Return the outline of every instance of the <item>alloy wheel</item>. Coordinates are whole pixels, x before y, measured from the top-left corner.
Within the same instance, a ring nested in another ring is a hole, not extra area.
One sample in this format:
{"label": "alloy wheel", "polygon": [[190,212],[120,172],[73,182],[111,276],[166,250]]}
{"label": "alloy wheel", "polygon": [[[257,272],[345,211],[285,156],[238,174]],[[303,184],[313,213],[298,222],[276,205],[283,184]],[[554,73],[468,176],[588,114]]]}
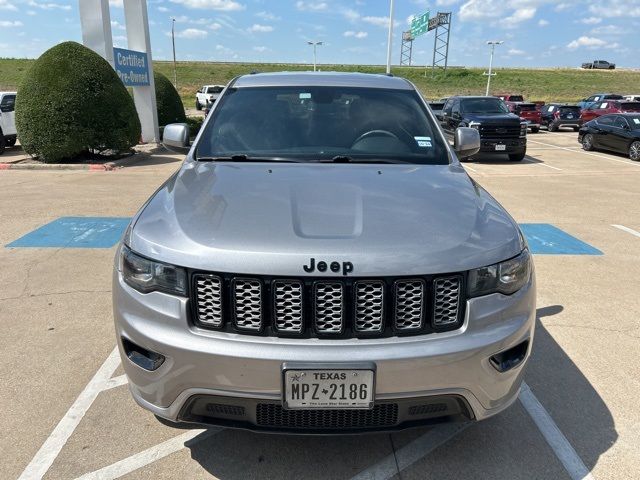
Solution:
{"label": "alloy wheel", "polygon": [[629,149],[629,158],[632,160],[636,161],[640,161],[640,141],[634,141],[631,145]]}

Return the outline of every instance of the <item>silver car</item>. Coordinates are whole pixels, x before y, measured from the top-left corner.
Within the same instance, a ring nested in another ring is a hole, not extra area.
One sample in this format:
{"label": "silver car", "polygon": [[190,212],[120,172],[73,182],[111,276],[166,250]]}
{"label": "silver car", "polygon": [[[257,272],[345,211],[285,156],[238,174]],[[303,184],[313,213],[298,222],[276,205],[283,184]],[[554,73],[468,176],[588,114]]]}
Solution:
{"label": "silver car", "polygon": [[138,404],[168,421],[296,433],[346,433],[391,430],[445,421],[485,419],[506,409],[517,397],[532,344],[536,306],[534,269],[526,242],[516,223],[493,198],[467,175],[457,158],[472,155],[479,147],[478,131],[460,127],[450,148],[428,106],[410,82],[392,76],[331,73],[277,73],[240,76],[228,84],[192,146],[186,125],[174,124],[164,129],[165,146],[189,153],[179,171],[166,181],[133,218],[118,249],[113,279],[113,303],[117,339],[132,394]]}

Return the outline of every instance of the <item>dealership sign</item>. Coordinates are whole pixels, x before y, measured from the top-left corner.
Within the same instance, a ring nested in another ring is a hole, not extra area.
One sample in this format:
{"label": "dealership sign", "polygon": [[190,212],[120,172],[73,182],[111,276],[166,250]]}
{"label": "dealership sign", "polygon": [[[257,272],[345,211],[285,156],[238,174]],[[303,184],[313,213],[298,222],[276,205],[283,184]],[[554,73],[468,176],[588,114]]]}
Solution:
{"label": "dealership sign", "polygon": [[147,53],[130,50],[117,48],[113,48],[114,56],[114,66],[117,73],[124,85],[129,87],[146,86],[150,86],[148,59]]}

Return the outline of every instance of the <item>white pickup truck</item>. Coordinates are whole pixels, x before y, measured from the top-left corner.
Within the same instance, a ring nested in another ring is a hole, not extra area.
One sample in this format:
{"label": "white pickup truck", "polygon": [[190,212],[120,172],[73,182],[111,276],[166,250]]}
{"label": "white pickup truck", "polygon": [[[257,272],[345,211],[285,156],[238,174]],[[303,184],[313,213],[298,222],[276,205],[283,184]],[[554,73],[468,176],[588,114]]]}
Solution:
{"label": "white pickup truck", "polygon": [[15,106],[16,92],[0,92],[0,155],[4,153],[5,147],[11,147],[15,145],[17,138],[17,133],[15,123]]}
{"label": "white pickup truck", "polygon": [[214,103],[221,93],[225,87],[222,85],[205,85],[196,93],[196,97],[195,106],[197,110],[201,110],[203,108],[207,106],[207,103]]}

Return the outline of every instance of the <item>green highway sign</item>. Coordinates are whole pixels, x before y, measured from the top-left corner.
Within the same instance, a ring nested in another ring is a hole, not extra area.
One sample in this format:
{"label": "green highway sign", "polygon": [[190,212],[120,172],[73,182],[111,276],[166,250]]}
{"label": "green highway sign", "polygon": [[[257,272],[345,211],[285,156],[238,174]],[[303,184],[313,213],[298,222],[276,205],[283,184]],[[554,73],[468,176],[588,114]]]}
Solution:
{"label": "green highway sign", "polygon": [[410,28],[411,36],[414,38],[423,34],[428,31],[429,19],[429,10],[425,13],[420,15],[414,16],[411,22],[411,30]]}

